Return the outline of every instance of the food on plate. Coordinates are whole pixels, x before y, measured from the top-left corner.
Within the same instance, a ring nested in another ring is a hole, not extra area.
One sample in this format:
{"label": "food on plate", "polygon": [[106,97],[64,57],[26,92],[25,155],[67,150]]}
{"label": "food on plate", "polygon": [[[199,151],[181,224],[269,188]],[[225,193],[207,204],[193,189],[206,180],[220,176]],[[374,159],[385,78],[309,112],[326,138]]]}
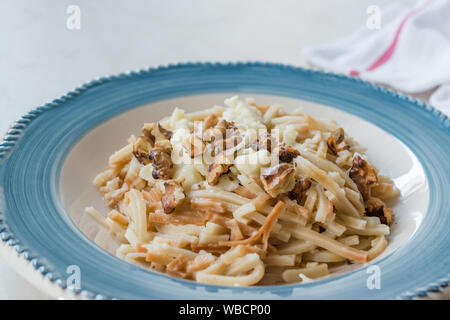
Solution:
{"label": "food on plate", "polygon": [[216,106],[200,112],[186,113],[177,107],[171,115],[157,122],[145,123],[139,137],[131,136],[125,146],[111,155],[106,170],[97,175],[94,181],[110,210],[106,218],[91,206],[86,210],[121,242],[116,254],[125,260],[170,275],[203,283],[237,286],[280,284],[310,281],[333,272],[337,267],[350,263],[366,263],[382,253],[388,244],[386,237],[394,220],[394,214],[385,201],[400,195],[389,177],[381,175],[360,146],[336,122],[316,119],[298,110],[287,114],[279,104],[258,105],[251,99],[243,101],[233,97],[225,100],[226,107]]}

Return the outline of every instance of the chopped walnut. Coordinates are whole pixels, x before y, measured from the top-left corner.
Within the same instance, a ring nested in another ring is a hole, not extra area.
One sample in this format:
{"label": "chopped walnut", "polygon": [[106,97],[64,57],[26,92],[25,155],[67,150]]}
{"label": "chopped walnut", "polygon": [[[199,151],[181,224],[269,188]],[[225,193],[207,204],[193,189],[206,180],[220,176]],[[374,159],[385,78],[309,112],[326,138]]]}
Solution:
{"label": "chopped walnut", "polygon": [[300,152],[292,147],[285,144],[281,145],[278,152],[279,160],[287,163],[292,162],[292,160],[296,157],[300,155]]}
{"label": "chopped walnut", "polygon": [[134,144],[133,149],[133,154],[140,163],[144,165],[151,163],[153,164],[153,170],[152,174],[154,179],[171,179],[171,173],[173,166],[171,159],[171,144],[169,140],[172,134],[172,132],[163,128],[159,123],[146,123],[142,130],[144,135],[139,138]]}
{"label": "chopped walnut", "polygon": [[222,119],[213,127],[205,131],[204,136],[204,141],[210,142],[212,143],[221,150],[225,150],[225,148],[229,147],[233,147],[237,145],[237,144],[243,140],[240,134],[239,129],[235,126],[233,122],[229,122]]}
{"label": "chopped walnut", "polygon": [[144,136],[148,138],[154,144],[162,140],[170,140],[171,136],[172,136],[172,132],[168,130],[163,128],[159,123],[146,123],[142,129]]}
{"label": "chopped walnut", "polygon": [[204,141],[208,142],[212,142],[217,139],[221,140],[224,138],[226,131],[226,123],[229,123],[225,120],[221,120],[221,121],[217,123],[214,127],[211,127],[207,129],[205,129],[203,136]]}
{"label": "chopped walnut", "polygon": [[332,152],[333,154],[337,154],[339,151],[346,150],[350,148],[350,146],[345,143],[344,140],[345,135],[344,134],[344,130],[341,128],[335,129],[337,130],[332,131],[330,136],[327,141],[327,144],[329,148]]}
{"label": "chopped walnut", "polygon": [[205,149],[205,145],[203,141],[198,137],[194,134],[188,136],[183,139],[182,143],[183,147],[189,154],[191,158],[194,158],[202,155]]}
{"label": "chopped walnut", "polygon": [[150,163],[151,161],[150,156],[150,152],[153,147],[153,144],[151,140],[144,136],[140,136],[136,141],[133,146],[133,154],[136,158],[141,164],[146,165]]}
{"label": "chopped walnut", "polygon": [[155,136],[151,133],[151,129],[147,128],[147,130],[145,125],[142,129],[142,132],[144,136],[147,140],[148,141],[153,145],[154,145],[156,140]]}
{"label": "chopped walnut", "polygon": [[228,164],[215,162],[209,166],[208,170],[207,181],[209,185],[215,185],[218,183],[220,176],[228,172],[231,165],[232,164]]}
{"label": "chopped walnut", "polygon": [[381,222],[381,223],[385,224],[389,226],[392,224],[394,217],[393,212],[390,208],[386,207],[385,203],[381,200],[378,198],[372,197],[366,201],[365,215],[368,216],[372,216],[379,217]]}
{"label": "chopped walnut", "polygon": [[378,181],[376,173],[374,169],[364,160],[359,156],[355,156],[353,160],[353,165],[349,173],[350,178],[355,182],[359,190],[362,195],[364,200],[368,200],[370,197],[370,187]]}
{"label": "chopped walnut", "polygon": [[234,122],[229,122],[226,120],[223,119],[219,121],[218,122],[215,127],[215,129],[219,130],[222,134],[223,135],[225,135],[227,129],[228,130],[233,130],[237,127],[234,126]]}
{"label": "chopped walnut", "polygon": [[218,122],[217,116],[214,114],[210,114],[204,119],[203,123],[204,127],[204,130],[206,130],[210,128],[215,126]]}
{"label": "chopped walnut", "polygon": [[239,144],[242,140],[242,138],[238,129],[236,128],[235,128],[231,130],[227,130],[226,137],[226,138],[222,140],[222,144],[218,143],[220,142],[215,143],[221,150],[225,150],[228,148],[232,148]]}
{"label": "chopped walnut", "polygon": [[170,150],[159,148],[153,148],[150,152],[149,157],[153,164],[153,170],[152,174],[154,179],[165,179],[163,180],[171,179],[173,166],[170,153]]}
{"label": "chopped walnut", "polygon": [[185,197],[184,189],[181,185],[174,181],[164,181],[164,188],[165,192],[161,199],[162,206],[165,213],[168,214],[172,213],[175,209],[181,206],[184,201]]}
{"label": "chopped walnut", "polygon": [[381,222],[387,224],[389,226],[391,226],[393,222],[394,218],[394,214],[392,210],[393,209],[387,208],[389,207],[384,207],[384,211],[383,209],[384,214],[383,218],[385,219],[380,219]]}
{"label": "chopped walnut", "polygon": [[164,128],[158,123],[158,128],[161,134],[165,136],[163,137],[166,137],[166,139],[170,140],[172,136],[173,132]]}
{"label": "chopped walnut", "polygon": [[272,141],[271,136],[269,133],[265,132],[258,137],[258,141],[255,142],[251,147],[256,151],[258,151],[264,149],[270,152],[271,152],[272,145]]}
{"label": "chopped walnut", "polygon": [[295,170],[293,166],[287,163],[281,163],[277,165],[269,168],[267,168],[262,170],[260,177],[262,183],[265,190],[268,194],[274,198],[280,194],[285,193],[291,191],[294,187],[295,183],[295,179],[294,174]]}
{"label": "chopped walnut", "polygon": [[145,137],[154,144],[156,140],[156,138],[154,134],[153,135],[153,131],[155,128],[155,123],[152,123],[148,124],[144,124],[144,127],[142,128],[142,132]]}
{"label": "chopped walnut", "polygon": [[296,182],[294,187],[289,193],[289,198],[292,200],[296,200],[299,205],[301,201],[305,191],[309,189],[311,187],[311,183],[310,179],[306,178],[301,178]]}

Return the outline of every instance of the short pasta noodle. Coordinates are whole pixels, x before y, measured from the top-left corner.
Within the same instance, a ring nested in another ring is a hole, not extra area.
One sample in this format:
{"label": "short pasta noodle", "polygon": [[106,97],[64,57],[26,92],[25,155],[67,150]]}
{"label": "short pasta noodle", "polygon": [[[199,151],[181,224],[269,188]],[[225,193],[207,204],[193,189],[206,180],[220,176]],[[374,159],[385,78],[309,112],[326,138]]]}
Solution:
{"label": "short pasta noodle", "polygon": [[116,253],[120,258],[158,272],[203,283],[233,286],[248,286],[308,282],[327,275],[337,267],[350,263],[366,263],[382,253],[387,245],[394,214],[384,201],[400,196],[390,177],[380,175],[358,144],[337,123],[314,118],[299,111],[289,114],[278,104],[258,105],[252,99],[240,100],[237,96],[225,99],[225,107],[219,106],[189,114],[178,108],[169,116],[157,122],[143,124],[141,136],[131,136],[126,145],[111,155],[106,169],[95,177],[93,181],[110,210],[105,216],[91,206],[85,210],[120,243]]}

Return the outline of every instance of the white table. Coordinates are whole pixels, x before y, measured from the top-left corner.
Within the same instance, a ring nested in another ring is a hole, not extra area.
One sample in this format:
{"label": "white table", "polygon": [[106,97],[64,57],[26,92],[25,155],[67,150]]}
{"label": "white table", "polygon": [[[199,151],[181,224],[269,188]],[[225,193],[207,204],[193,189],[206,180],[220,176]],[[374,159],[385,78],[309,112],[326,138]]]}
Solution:
{"label": "white table", "polygon": [[[381,6],[389,0],[301,1],[241,1],[97,1],[80,0],[66,1],[26,1],[8,0],[0,2],[0,132],[5,132],[11,123],[31,108],[53,99],[84,82],[103,75],[163,64],[191,61],[262,61],[279,62],[296,65],[307,65],[299,50],[305,45],[327,43],[353,32],[365,24],[367,17],[366,8],[374,3]],[[36,289],[23,279],[4,261],[0,258],[0,299],[45,299],[50,297]],[[81,30],[69,30],[66,26],[67,15],[66,10],[69,4],[77,4],[81,10]]]}

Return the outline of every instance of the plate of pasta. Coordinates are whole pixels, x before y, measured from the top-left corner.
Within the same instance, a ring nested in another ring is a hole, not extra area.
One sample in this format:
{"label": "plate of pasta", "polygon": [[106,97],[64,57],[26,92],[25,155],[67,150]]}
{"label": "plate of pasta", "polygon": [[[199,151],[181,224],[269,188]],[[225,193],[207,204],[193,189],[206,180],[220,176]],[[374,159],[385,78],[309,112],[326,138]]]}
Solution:
{"label": "plate of pasta", "polygon": [[[32,111],[14,124],[0,146],[0,237],[49,280],[66,291],[85,298],[164,299],[368,299],[413,298],[447,285],[450,256],[448,199],[450,165],[446,160],[450,150],[449,119],[431,107],[412,99],[354,78],[281,65],[256,63],[206,64],[199,63],[163,67],[95,80],[56,100]],[[69,280],[68,268],[76,266],[82,280],[75,286]]]}

